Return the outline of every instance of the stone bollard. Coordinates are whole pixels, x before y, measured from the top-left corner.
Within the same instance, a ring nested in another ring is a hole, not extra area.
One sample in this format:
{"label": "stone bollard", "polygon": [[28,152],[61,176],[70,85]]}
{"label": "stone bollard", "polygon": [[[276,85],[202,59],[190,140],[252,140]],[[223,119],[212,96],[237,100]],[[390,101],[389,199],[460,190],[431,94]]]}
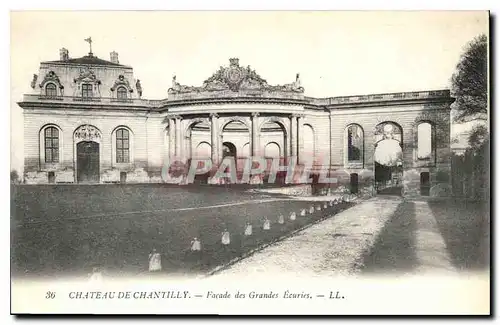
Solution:
{"label": "stone bollard", "polygon": [[310,215],[311,214],[314,213],[314,206],[311,206],[309,210]]}
{"label": "stone bollard", "polygon": [[284,224],[284,216],[281,214],[280,214],[278,219],[278,223],[280,224]]}
{"label": "stone bollard", "polygon": [[102,282],[103,278],[101,271],[99,268],[100,267],[93,267],[92,273],[91,273],[89,278],[89,282],[99,284]]}
{"label": "stone bollard", "polygon": [[319,211],[321,210],[321,205],[317,205],[316,210]]}
{"label": "stone bollard", "polygon": [[328,206],[329,205],[325,202],[323,206],[323,207],[325,210]]}
{"label": "stone bollard", "polygon": [[252,225],[248,222],[247,221],[245,228],[244,235],[247,236],[251,236],[252,234]]}
{"label": "stone bollard", "polygon": [[161,271],[162,267],[161,262],[161,257],[160,253],[157,252],[156,249],[153,249],[151,253],[149,255],[149,270],[150,272]]}
{"label": "stone bollard", "polygon": [[329,204],[330,207],[334,205],[333,200],[331,200],[330,199]]}
{"label": "stone bollard", "polygon": [[292,220],[292,221],[296,219],[296,213],[294,212],[293,211],[290,215],[290,220]]}
{"label": "stone bollard", "polygon": [[263,228],[263,230],[270,230],[270,222],[268,218],[267,220],[267,216],[264,221]]}
{"label": "stone bollard", "polygon": [[304,209],[302,209],[300,213],[300,216],[305,216],[306,214],[306,210]]}
{"label": "stone bollard", "polygon": [[191,242],[191,251],[201,251],[201,243],[195,236]]}
{"label": "stone bollard", "polygon": [[230,244],[230,234],[227,230],[226,228],[223,233],[222,231],[221,241],[222,245],[226,246]]}

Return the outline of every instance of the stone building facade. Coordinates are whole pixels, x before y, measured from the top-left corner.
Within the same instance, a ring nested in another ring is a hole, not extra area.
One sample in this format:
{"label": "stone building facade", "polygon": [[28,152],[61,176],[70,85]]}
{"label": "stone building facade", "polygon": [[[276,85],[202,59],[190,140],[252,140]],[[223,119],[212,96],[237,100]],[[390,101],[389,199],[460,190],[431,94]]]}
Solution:
{"label": "stone building facade", "polygon": [[286,164],[292,157],[299,167],[312,160],[312,171],[325,167],[338,181],[337,187],[370,192],[392,184],[401,187],[403,195],[441,195],[449,189],[450,159],[450,106],[453,101],[448,90],[428,91],[322,98],[306,97],[298,74],[293,82],[283,85],[270,85],[249,66],[240,65],[239,59],[233,58],[199,86],[184,86],[174,76],[166,100],[143,99],[140,80],[135,79],[132,67],[120,64],[116,52],[111,52],[109,61],[98,58],[91,53],[81,58],[71,59],[66,49],[60,49],[60,60],[41,63],[39,73],[33,76],[31,84],[32,91],[19,102],[24,114],[24,181],[29,184],[50,183],[153,183],[169,181],[162,177],[162,167],[173,160],[186,161],[195,158],[210,158],[215,166],[227,156],[236,157],[236,166],[241,169],[245,157],[258,156],[267,158],[278,157]]}

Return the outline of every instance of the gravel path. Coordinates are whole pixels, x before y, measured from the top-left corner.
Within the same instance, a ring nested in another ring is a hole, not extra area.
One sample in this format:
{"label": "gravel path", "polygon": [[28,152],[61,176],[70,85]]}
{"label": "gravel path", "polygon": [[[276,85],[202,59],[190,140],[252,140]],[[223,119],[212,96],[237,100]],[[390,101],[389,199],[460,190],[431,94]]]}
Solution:
{"label": "gravel path", "polygon": [[363,260],[363,255],[374,243],[386,223],[393,214],[401,202],[400,198],[387,197],[383,198],[378,197],[363,202],[324,221],[310,227],[284,240],[266,248],[254,254],[223,270],[216,275],[227,275],[236,274],[240,276],[247,276],[270,274],[284,274],[327,276],[332,275],[349,275],[357,273]]}

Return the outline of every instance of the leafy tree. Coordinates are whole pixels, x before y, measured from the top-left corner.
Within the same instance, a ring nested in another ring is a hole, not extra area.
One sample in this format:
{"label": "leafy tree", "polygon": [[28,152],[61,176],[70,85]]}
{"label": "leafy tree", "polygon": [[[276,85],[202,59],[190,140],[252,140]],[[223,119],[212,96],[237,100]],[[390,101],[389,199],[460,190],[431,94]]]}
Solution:
{"label": "leafy tree", "polygon": [[452,77],[452,91],[453,95],[456,99],[455,106],[456,112],[455,121],[460,123],[475,120],[479,120],[488,121],[488,114],[487,107],[488,103],[488,40],[486,35],[483,34],[478,36],[466,45],[464,53],[462,54],[456,67],[456,71]]}
{"label": "leafy tree", "polygon": [[476,125],[472,130],[470,134],[468,139],[469,145],[473,148],[479,148],[488,138],[488,131],[485,125]]}

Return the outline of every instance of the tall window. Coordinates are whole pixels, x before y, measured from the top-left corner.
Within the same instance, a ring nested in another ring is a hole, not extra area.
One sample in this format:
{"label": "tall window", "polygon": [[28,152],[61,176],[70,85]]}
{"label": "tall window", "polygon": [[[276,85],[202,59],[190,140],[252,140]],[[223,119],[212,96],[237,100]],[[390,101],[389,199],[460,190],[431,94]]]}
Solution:
{"label": "tall window", "polygon": [[117,99],[123,100],[127,99],[127,91],[125,87],[119,87],[117,90]]}
{"label": "tall window", "polygon": [[419,123],[417,130],[418,137],[417,142],[418,146],[417,153],[417,159],[430,159],[431,157],[433,147],[432,140],[432,126],[429,122]]}
{"label": "tall window", "polygon": [[82,97],[86,98],[90,98],[93,97],[93,91],[92,87],[94,87],[90,84],[82,84]]}
{"label": "tall window", "polygon": [[347,130],[347,154],[349,162],[361,162],[363,159],[363,131],[361,127],[357,125],[350,125]]}
{"label": "tall window", "polygon": [[54,97],[57,96],[57,90],[56,85],[52,83],[48,83],[45,88],[45,92],[46,96]]}
{"label": "tall window", "polygon": [[59,132],[57,128],[53,127],[47,127],[45,130],[45,163],[59,163]]}
{"label": "tall window", "polygon": [[129,155],[129,131],[123,128],[116,130],[116,162],[119,163],[129,163],[130,160]]}

